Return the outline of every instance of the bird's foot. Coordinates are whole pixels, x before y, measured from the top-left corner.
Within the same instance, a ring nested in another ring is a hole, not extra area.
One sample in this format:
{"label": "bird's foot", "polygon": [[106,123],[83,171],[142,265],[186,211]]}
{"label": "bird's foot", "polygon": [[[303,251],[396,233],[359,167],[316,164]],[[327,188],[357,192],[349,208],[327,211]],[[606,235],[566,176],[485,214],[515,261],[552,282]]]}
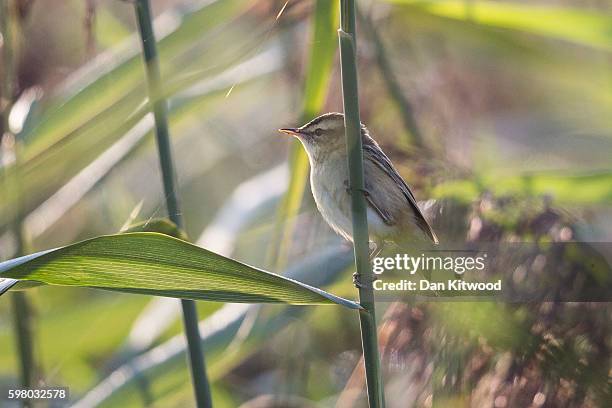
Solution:
{"label": "bird's foot", "polygon": [[352,275],[353,277],[353,284],[358,288],[368,288],[372,289],[372,284],[379,279],[377,276],[373,276],[369,279],[367,280],[370,282],[362,282],[361,277],[361,275],[356,272]]}

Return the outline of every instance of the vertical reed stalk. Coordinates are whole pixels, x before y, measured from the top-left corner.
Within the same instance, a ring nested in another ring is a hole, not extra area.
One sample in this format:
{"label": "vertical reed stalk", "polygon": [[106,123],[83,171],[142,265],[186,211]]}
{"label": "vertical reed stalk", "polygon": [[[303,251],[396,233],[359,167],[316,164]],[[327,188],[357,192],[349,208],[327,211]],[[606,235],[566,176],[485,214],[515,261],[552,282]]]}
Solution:
{"label": "vertical reed stalk", "polygon": [[19,356],[21,383],[25,388],[31,388],[35,382],[35,368],[33,348],[33,315],[29,300],[24,292],[17,291],[12,294],[12,304],[14,316],[14,322],[17,340],[17,347]]}
{"label": "vertical reed stalk", "polygon": [[342,84],[349,171],[349,182],[351,190],[352,222],[356,271],[363,285],[359,288],[359,296],[360,304],[364,309],[360,311],[360,319],[362,343],[364,357],[369,405],[372,408],[384,407],[384,398],[378,348],[374,295],[371,284],[373,276],[369,261],[368,230],[365,198],[363,195],[364,187],[363,158],[359,109],[356,60],[355,5],[355,0],[341,0],[341,27],[339,32]]}
{"label": "vertical reed stalk", "polygon": [[[175,178],[175,174],[169,137],[166,100],[162,95],[161,78],[149,0],[136,0],[135,7],[146,67],[149,100],[151,104],[155,120],[156,139],[157,143],[168,215],[170,219],[180,228],[184,225],[179,206]],[[189,300],[181,300],[187,342],[192,381],[197,405],[199,408],[212,407],[211,395],[205,367],[204,356],[202,349],[201,337],[199,332],[197,311],[194,302]]]}
{"label": "vertical reed stalk", "polygon": [[[9,128],[8,119],[15,97],[13,86],[14,80],[14,48],[13,32],[16,28],[14,2],[7,1],[0,4],[0,34],[2,38],[2,58],[3,62],[0,95],[1,99],[0,104],[0,146],[5,138],[9,138],[13,141],[4,145],[8,146],[12,144],[12,152],[15,158],[13,177],[8,182],[7,189],[9,194],[16,194],[18,199],[15,209],[15,217],[12,223],[12,231],[14,235],[17,246],[14,256],[24,255],[27,250],[27,241],[23,232],[23,223],[20,186],[19,179],[20,175],[19,166],[19,142]],[[20,383],[25,388],[30,388],[34,386],[36,374],[34,351],[33,311],[28,298],[24,292],[14,292],[11,296],[16,342],[19,358]],[[23,400],[23,406],[31,406],[31,400]],[[1,146],[0,155],[3,154]]]}

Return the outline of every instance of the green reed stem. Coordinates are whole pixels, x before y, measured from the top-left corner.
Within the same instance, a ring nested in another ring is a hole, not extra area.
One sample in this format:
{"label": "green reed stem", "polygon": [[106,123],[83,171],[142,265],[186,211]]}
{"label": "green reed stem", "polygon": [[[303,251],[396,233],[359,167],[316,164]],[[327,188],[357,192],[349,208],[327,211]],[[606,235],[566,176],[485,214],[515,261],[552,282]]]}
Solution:
{"label": "green reed stem", "polygon": [[[15,167],[16,171],[8,182],[8,193],[17,194],[17,204],[15,208],[15,215],[11,228],[17,244],[14,256],[20,256],[25,254],[27,250],[27,241],[23,232],[22,202],[21,198],[19,160],[19,142],[11,132],[8,123],[8,117],[15,99],[13,85],[15,81],[14,68],[14,48],[15,44],[13,33],[17,26],[15,11],[15,3],[9,1],[0,3],[0,34],[2,38],[2,46],[3,74],[0,85],[0,95],[4,103],[0,103],[0,144],[5,136],[13,139],[13,152],[16,159]],[[36,376],[36,364],[34,352],[34,314],[27,295],[23,292],[15,291],[11,296],[16,344],[19,360],[20,383],[25,388],[30,388],[34,385]],[[33,403],[29,400],[23,400],[22,405],[28,407]]]}
{"label": "green reed stem", "polygon": [[341,0],[341,26],[339,33],[343,98],[349,171],[349,182],[352,193],[351,198],[353,234],[356,271],[363,285],[359,289],[359,296],[360,304],[364,308],[360,313],[361,334],[366,374],[366,381],[370,408],[384,407],[384,395],[378,349],[374,294],[371,285],[373,276],[369,260],[369,240],[367,220],[367,209],[363,192],[365,188],[364,181],[363,158],[359,109],[357,71],[356,63],[355,0]]}
{"label": "green reed stem", "polygon": [[[28,295],[22,291],[14,291],[11,295],[12,304],[17,347],[19,357],[21,381],[22,385],[27,388],[35,386],[37,374],[34,347],[34,311]],[[29,247],[29,243],[24,230],[23,223],[23,210],[21,185],[19,181],[21,178],[21,172],[19,158],[20,142],[15,139],[14,152],[16,158],[13,190],[17,197],[17,211],[15,219],[12,226],[12,231],[15,237],[16,245],[15,256],[21,256],[30,252]],[[32,400],[24,400],[22,404],[26,407],[32,406]]]}
{"label": "green reed stem", "polygon": [[[155,120],[155,130],[167,209],[170,220],[176,224],[178,228],[183,228],[183,222],[179,206],[174,167],[169,136],[167,114],[167,103],[162,94],[161,78],[155,38],[153,30],[149,0],[136,0],[135,7],[146,67],[149,100],[152,104],[152,108]],[[198,408],[212,407],[212,402],[198,325],[198,318],[195,303],[189,300],[181,300],[184,324],[188,347],[189,362],[196,401]]]}
{"label": "green reed stem", "polygon": [[29,300],[23,291],[15,291],[11,296],[12,300],[12,304],[14,311],[14,319],[15,329],[17,336],[17,345],[20,361],[21,384],[26,388],[33,387],[35,381],[34,376],[35,369],[34,362],[33,344],[32,319],[33,315]]}

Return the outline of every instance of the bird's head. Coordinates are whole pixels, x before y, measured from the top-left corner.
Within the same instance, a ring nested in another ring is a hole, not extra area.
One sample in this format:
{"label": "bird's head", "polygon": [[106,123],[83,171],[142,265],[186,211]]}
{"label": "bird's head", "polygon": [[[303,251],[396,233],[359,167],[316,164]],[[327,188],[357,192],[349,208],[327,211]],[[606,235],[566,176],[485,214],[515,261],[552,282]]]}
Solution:
{"label": "bird's head", "polygon": [[344,115],[340,113],[328,113],[318,117],[298,128],[288,128],[278,129],[282,132],[298,138],[304,146],[311,160],[320,160],[329,154],[334,152],[338,149],[345,149]]}

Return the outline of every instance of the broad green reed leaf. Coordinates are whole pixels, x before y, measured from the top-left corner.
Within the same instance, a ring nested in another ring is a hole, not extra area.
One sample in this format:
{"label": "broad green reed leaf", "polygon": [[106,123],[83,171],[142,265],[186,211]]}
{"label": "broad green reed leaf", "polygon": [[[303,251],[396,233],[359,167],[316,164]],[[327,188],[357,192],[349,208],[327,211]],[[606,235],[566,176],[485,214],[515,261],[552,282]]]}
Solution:
{"label": "broad green reed leaf", "polygon": [[[248,314],[258,307],[257,305],[233,304],[226,304],[212,315],[201,322],[200,327],[203,334],[203,345],[207,352],[207,360],[210,379],[214,381],[221,379],[236,364],[247,356],[269,344],[270,334],[278,333],[289,324],[297,322],[306,310],[305,308],[287,307],[275,308],[275,313],[262,314],[255,323],[246,340],[236,352],[228,353],[226,348],[236,336]],[[178,335],[133,358],[116,369],[83,396],[73,407],[82,408],[101,405],[110,406],[122,403],[128,395],[138,394],[140,390],[138,379],[144,376],[154,385],[161,383],[167,379],[163,376],[185,369],[181,364],[186,345]],[[343,247],[335,246],[314,254],[294,264],[285,271],[284,275],[300,281],[305,281],[314,286],[326,286],[338,280],[352,263],[352,252]]]}
{"label": "broad green reed leaf", "polygon": [[607,51],[612,51],[612,16],[606,14],[550,5],[534,5],[527,3],[513,3],[505,2],[452,0],[430,1],[406,0],[383,0],[398,5],[409,6],[433,15],[483,26],[520,31],[570,42]]}
{"label": "broad green reed leaf", "polygon": [[471,202],[486,189],[500,195],[529,196],[550,195],[557,204],[581,205],[612,204],[612,172],[606,171],[584,174],[544,173],[536,173],[513,176],[499,177],[490,176],[473,180],[455,180],[444,182],[433,188],[432,195],[436,198],[454,198],[464,202]]}
{"label": "broad green reed leaf", "polygon": [[351,308],[360,308],[357,304],[296,281],[273,274],[224,257],[178,239],[157,233],[130,233],[98,237],[60,248],[0,263],[0,277],[41,282],[52,285],[86,287],[133,293],[190,299],[227,302],[309,304],[338,304]]}
{"label": "broad green reed leaf", "polygon": [[[286,188],[288,173],[287,165],[281,164],[273,168],[260,173],[242,182],[222,204],[210,222],[194,242],[199,246],[224,256],[231,257],[238,241],[245,229],[263,218],[273,214],[279,200]],[[136,355],[148,349],[163,336],[179,316],[178,304],[172,298],[153,298],[134,322],[128,340],[117,354],[123,362],[124,356]],[[159,232],[186,240],[175,234],[180,232],[173,223],[165,219],[155,219],[130,226],[121,233],[141,231]],[[334,273],[333,264],[327,263],[324,269],[312,264],[312,273],[306,276],[307,283],[319,287],[323,285],[309,279],[317,269],[322,269],[326,275]],[[303,281],[303,278],[287,275],[288,277]],[[260,305],[254,305],[255,310],[260,310]],[[154,326],[147,323],[154,321]],[[226,343],[233,343],[230,338]]]}

